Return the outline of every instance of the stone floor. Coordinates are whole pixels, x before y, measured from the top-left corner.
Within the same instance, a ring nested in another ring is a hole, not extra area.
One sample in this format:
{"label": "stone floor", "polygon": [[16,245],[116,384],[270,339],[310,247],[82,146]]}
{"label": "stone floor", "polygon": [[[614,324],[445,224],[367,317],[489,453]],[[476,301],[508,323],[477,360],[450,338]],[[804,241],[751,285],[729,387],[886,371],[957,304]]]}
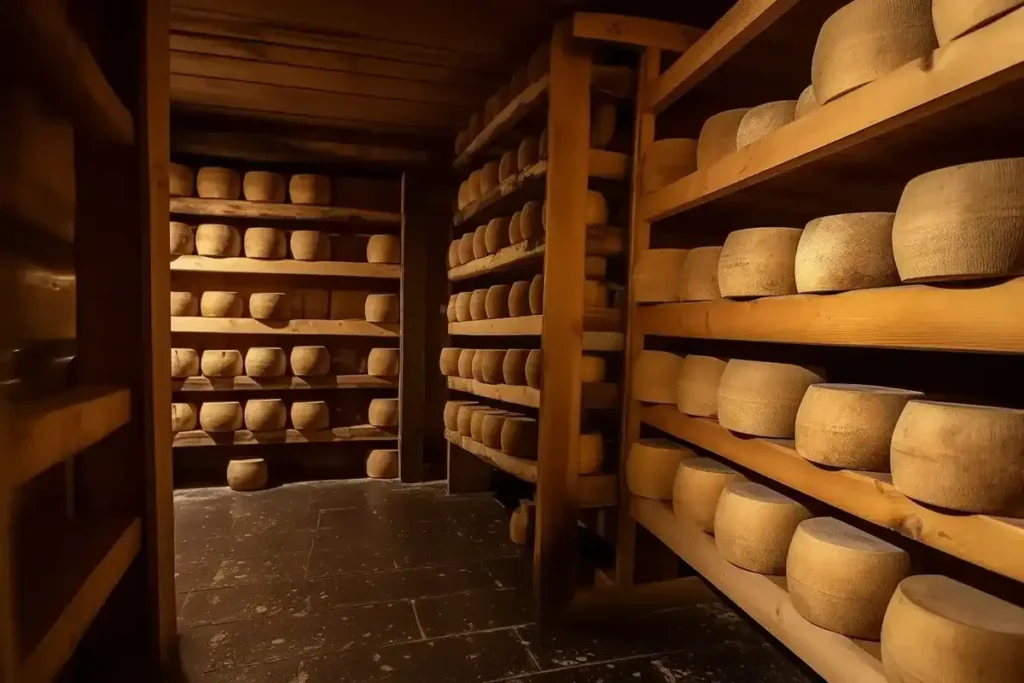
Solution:
{"label": "stone floor", "polygon": [[802,683],[810,679],[760,634],[721,603],[665,612],[640,632],[631,628],[628,636],[566,630],[540,635],[531,621],[526,584],[528,561],[508,539],[506,513],[489,497],[447,497],[441,484],[406,487],[394,482],[364,480],[295,484],[253,494],[238,494],[225,489],[193,489],[176,493],[176,572],[182,676],[187,683],[476,683],[518,680],[527,683],[725,683],[735,681]]}

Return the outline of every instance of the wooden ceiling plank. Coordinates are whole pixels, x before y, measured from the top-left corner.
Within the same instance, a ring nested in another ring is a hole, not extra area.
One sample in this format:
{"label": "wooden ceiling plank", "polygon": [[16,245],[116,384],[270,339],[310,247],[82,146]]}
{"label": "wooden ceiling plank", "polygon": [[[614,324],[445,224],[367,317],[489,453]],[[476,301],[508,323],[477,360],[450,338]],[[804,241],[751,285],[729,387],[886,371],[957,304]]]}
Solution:
{"label": "wooden ceiling plank", "polygon": [[222,121],[226,117],[235,122],[250,121],[331,129],[339,131],[408,136],[427,142],[449,138],[453,130],[448,127],[440,128],[417,125],[355,119],[342,117],[279,112],[270,110],[250,109],[237,106],[211,105],[196,102],[172,101],[172,116],[208,117]]}
{"label": "wooden ceiling plank", "polygon": [[642,47],[651,47],[683,54],[705,31],[689,25],[638,17],[613,14],[586,12],[576,12],[573,16],[573,35],[579,38],[620,43]]}
{"label": "wooden ceiling plank", "polygon": [[256,162],[275,162],[282,163],[355,161],[398,166],[428,163],[429,153],[422,150],[380,145],[346,143],[322,140],[310,140],[292,137],[249,133],[185,130],[174,132],[171,142],[174,153],[203,155],[239,159]]}

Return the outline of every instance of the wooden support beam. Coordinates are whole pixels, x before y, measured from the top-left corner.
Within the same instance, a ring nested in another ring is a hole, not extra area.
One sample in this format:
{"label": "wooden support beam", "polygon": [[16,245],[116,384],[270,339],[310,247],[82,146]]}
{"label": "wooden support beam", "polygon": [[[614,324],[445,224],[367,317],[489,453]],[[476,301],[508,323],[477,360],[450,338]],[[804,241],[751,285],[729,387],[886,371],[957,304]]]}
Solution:
{"label": "wooden support beam", "polygon": [[171,140],[172,149],[175,153],[221,157],[256,162],[302,163],[309,162],[343,162],[348,161],[395,166],[426,164],[430,159],[428,151],[401,147],[360,143],[348,143],[271,135],[225,131],[184,130],[175,132]]}
{"label": "wooden support beam", "polygon": [[645,48],[655,48],[669,52],[684,53],[705,31],[689,25],[634,16],[588,12],[575,12],[573,16],[573,35],[578,38],[620,43]]}

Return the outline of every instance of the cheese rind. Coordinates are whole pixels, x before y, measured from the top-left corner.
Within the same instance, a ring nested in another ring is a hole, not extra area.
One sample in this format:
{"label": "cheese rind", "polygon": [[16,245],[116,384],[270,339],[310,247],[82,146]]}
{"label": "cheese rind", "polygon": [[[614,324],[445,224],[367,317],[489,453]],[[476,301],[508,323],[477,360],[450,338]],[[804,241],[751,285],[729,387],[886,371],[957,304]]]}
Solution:
{"label": "cheese rind", "polygon": [[398,236],[381,234],[370,236],[367,243],[367,263],[397,264],[401,263],[401,241]]}
{"label": "cheese rind", "polygon": [[235,170],[219,167],[201,167],[196,177],[196,186],[199,198],[234,200],[238,200],[241,193],[241,175]]}
{"label": "cheese rind", "polygon": [[531,315],[539,315],[543,313],[543,307],[544,279],[543,275],[538,274],[533,277],[530,283],[529,294],[529,310]]}
{"label": "cheese rind", "polygon": [[260,378],[280,377],[286,374],[288,362],[287,357],[283,349],[278,347],[250,347],[246,352],[244,361],[245,373],[249,377]]}
{"label": "cheese rind", "polygon": [[469,379],[473,379],[472,368],[476,351],[475,349],[461,349],[458,361],[458,376],[462,378]]}
{"label": "cheese rind", "polygon": [[201,365],[202,374],[207,377],[236,377],[243,374],[243,359],[241,353],[237,350],[203,350]]}
{"label": "cheese rind", "polygon": [[501,437],[501,451],[509,456],[525,459],[536,459],[537,450],[538,424],[535,419],[522,416],[512,416],[506,418],[502,424]]}
{"label": "cheese rind", "polygon": [[627,484],[630,493],[637,496],[659,500],[671,500],[673,496],[673,485],[677,470],[683,461],[697,456],[692,450],[676,443],[665,439],[642,439],[632,443],[627,457],[625,469]]}
{"label": "cheese rind", "polygon": [[718,268],[722,247],[714,246],[710,247],[701,247],[688,250],[679,275],[680,291],[677,300],[684,301],[705,301],[721,299],[722,295],[719,287],[718,276]]}
{"label": "cheese rind", "polygon": [[505,247],[509,246],[509,227],[510,219],[507,217],[497,217],[488,222],[485,229],[485,247],[488,254],[493,254]]}
{"label": "cheese rind", "polygon": [[651,350],[643,350],[637,355],[632,374],[632,395],[635,400],[647,403],[675,404],[677,400],[676,394],[679,375],[682,367],[683,357],[667,352]]}
{"label": "cheese rind", "polygon": [[252,491],[261,489],[266,486],[269,476],[267,464],[263,458],[247,458],[245,459],[233,459],[229,461],[226,470],[226,480],[229,487],[236,491]]}
{"label": "cheese rind", "polygon": [[256,432],[267,431],[279,431],[285,429],[287,421],[287,412],[284,402],[280,399],[251,399],[246,402],[244,410],[244,421],[246,429]]}
{"label": "cheese rind", "polygon": [[323,430],[329,428],[330,418],[330,412],[327,403],[323,401],[301,401],[292,403],[290,410],[291,423],[293,428],[302,431],[306,430],[311,431]]}
{"label": "cheese rind", "polygon": [[195,176],[191,168],[180,164],[169,163],[169,174],[168,193],[170,197],[190,197],[194,194]]}
{"label": "cheese rind", "polygon": [[684,287],[682,282],[683,266],[688,253],[687,249],[650,249],[640,252],[633,266],[630,283],[635,303],[655,303],[679,301]]}
{"label": "cheese rind", "polygon": [[259,292],[250,294],[249,303],[249,313],[252,318],[260,320],[286,320],[290,319],[293,308],[292,296],[286,292]]}
{"label": "cheese rind", "polygon": [[504,284],[493,285],[486,290],[485,301],[485,315],[487,319],[497,319],[509,317],[509,307],[510,285]]}
{"label": "cheese rind", "polygon": [[811,113],[820,107],[815,95],[813,85],[809,85],[803,90],[798,98],[795,108],[795,119],[797,120]]}
{"label": "cheese rind", "polygon": [[455,314],[457,322],[464,322],[472,319],[471,310],[470,306],[472,297],[472,292],[461,292],[456,295],[455,302]]}
{"label": "cheese rind", "polygon": [[172,348],[170,357],[171,363],[171,378],[181,379],[199,375],[200,371],[200,357],[196,350],[185,348]]}
{"label": "cheese rind", "polygon": [[331,356],[326,346],[297,346],[292,348],[290,355],[290,364],[293,374],[300,377],[325,375],[331,368]]}
{"label": "cheese rind", "polygon": [[286,191],[286,185],[284,177],[278,173],[266,171],[247,171],[243,178],[243,194],[246,200],[252,202],[262,202],[281,203],[285,201]]}
{"label": "cheese rind", "polygon": [[290,251],[294,259],[304,261],[325,261],[330,259],[330,242],[326,234],[316,230],[296,230],[291,233],[290,240]]}
{"label": "cheese rind", "polygon": [[396,398],[375,398],[370,401],[368,409],[368,420],[369,424],[379,427],[397,427],[399,422],[399,400]]}
{"label": "cheese rind", "polygon": [[512,284],[509,293],[508,308],[510,317],[518,317],[530,315],[530,293],[532,281],[517,281]]}
{"label": "cheese rind", "polygon": [[191,226],[181,222],[169,221],[169,250],[171,256],[192,255],[195,249],[195,238]]}
{"label": "cheese rind", "polygon": [[270,259],[284,259],[287,255],[288,245],[284,231],[275,228],[263,227],[250,227],[245,230],[243,237],[243,245],[244,253],[247,258]]}
{"label": "cheese rind", "polygon": [[439,359],[439,363],[441,374],[445,376],[458,376],[459,359],[463,350],[456,348],[447,347],[442,348]]}
{"label": "cheese rind", "polygon": [[201,295],[200,304],[200,312],[203,317],[230,318],[237,318],[243,315],[244,303],[239,292],[217,291],[206,291]]}
{"label": "cheese rind", "polygon": [[236,257],[240,255],[242,246],[242,239],[239,231],[236,227],[222,224],[207,223],[198,225],[195,234],[195,250],[198,255],[218,258],[227,257]]}
{"label": "cheese rind", "polygon": [[486,307],[487,289],[477,289],[472,291],[469,301],[469,305],[470,319],[475,321],[487,319]]}
{"label": "cheese rind", "polygon": [[197,414],[196,405],[189,403],[171,403],[171,428],[174,433],[185,431],[190,431],[196,428],[198,418]]}
{"label": "cheese rind", "polygon": [[200,405],[199,420],[201,429],[210,432],[228,432],[241,430],[243,422],[243,413],[241,404],[236,401],[230,402],[205,402]]}
{"label": "cheese rind", "polygon": [[331,180],[326,176],[315,174],[294,174],[289,181],[288,192],[290,200],[293,204],[330,206],[331,202]]}
{"label": "cheese rind", "polygon": [[801,366],[787,364],[733,359],[729,361],[721,376],[718,395],[718,417],[720,425],[727,429],[750,435],[778,438],[794,438],[797,412],[806,391],[813,384],[824,382],[825,378],[817,372]]}
{"label": "cheese rind", "polygon": [[797,228],[764,227],[739,230],[729,234],[721,250],[718,265],[718,284],[722,297],[754,297],[787,295],[797,293],[795,277],[795,258],[802,230]]}
{"label": "cheese rind", "polygon": [[676,405],[679,411],[688,415],[713,418],[718,415],[718,393],[721,377],[728,362],[714,357],[692,354],[685,357],[681,362],[676,389]]}
{"label": "cheese rind", "polygon": [[447,401],[445,405],[444,414],[444,424],[446,429],[453,432],[458,430],[458,414],[461,407],[467,405],[479,405],[474,401]]}
{"label": "cheese rind", "polygon": [[367,359],[367,372],[370,376],[377,377],[398,377],[400,373],[400,350],[396,348],[375,348],[370,350]]}
{"label": "cheese rind", "polygon": [[731,480],[744,479],[740,473],[714,459],[706,457],[685,458],[680,464],[674,478],[672,491],[673,509],[676,516],[694,522],[704,533],[713,533],[715,515],[721,493]]}
{"label": "cheese rind", "polygon": [[503,383],[503,367],[506,351],[499,349],[487,349],[478,351],[478,353],[481,357],[481,373],[482,381],[489,384],[499,384]]}
{"label": "cheese rind", "polygon": [[736,148],[739,149],[754,143],[795,120],[796,100],[783,100],[764,104],[753,108],[746,112],[740,122],[736,134]]}
{"label": "cheese rind", "polygon": [[892,228],[895,214],[879,212],[843,214],[823,217],[808,222],[800,235],[794,262],[794,274],[797,291],[801,293],[818,292],[835,292],[897,285],[900,281],[892,251]]}
{"label": "cheese rind", "polygon": [[199,314],[199,300],[193,292],[180,292],[172,291],[170,294],[170,316],[195,316]]}
{"label": "cheese rind", "polygon": [[525,369],[526,382],[528,386],[537,389],[542,389],[542,383],[543,373],[542,352],[538,349],[534,349],[529,351]]}
{"label": "cheese rind", "polygon": [[530,350],[526,349],[511,349],[506,351],[502,367],[502,375],[504,383],[510,385],[523,386],[527,384],[526,371],[526,366],[529,356]]}
{"label": "cheese rind", "polygon": [[400,300],[398,294],[371,294],[367,296],[364,309],[365,315],[365,319],[370,322],[383,323],[395,323],[399,322],[400,316]]}
{"label": "cheese rind", "polygon": [[790,543],[799,524],[812,516],[810,512],[800,504],[766,486],[745,480],[733,480],[727,483],[719,499],[714,518],[714,534],[718,550],[727,561],[746,570],[763,574],[784,575]]}
{"label": "cheese rind", "polygon": [[380,479],[387,479],[399,477],[399,453],[397,449],[373,449],[367,457],[366,466],[366,473],[369,478]]}
{"label": "cheese rind", "polygon": [[697,167],[702,170],[710,167],[726,156],[736,151],[737,133],[740,124],[749,109],[745,108],[724,111],[712,116],[705,121],[699,134],[696,152]]}

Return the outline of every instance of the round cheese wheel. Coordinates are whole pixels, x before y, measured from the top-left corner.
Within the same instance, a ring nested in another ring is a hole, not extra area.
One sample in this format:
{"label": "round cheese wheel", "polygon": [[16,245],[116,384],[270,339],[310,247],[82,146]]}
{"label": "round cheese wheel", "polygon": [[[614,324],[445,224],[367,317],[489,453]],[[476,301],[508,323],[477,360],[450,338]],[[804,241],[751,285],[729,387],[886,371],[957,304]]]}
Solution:
{"label": "round cheese wheel", "polygon": [[371,425],[379,427],[397,427],[399,423],[399,402],[397,398],[375,398],[370,401],[368,412],[368,420]]}
{"label": "round cheese wheel", "polygon": [[447,323],[458,322],[456,305],[458,296],[453,294],[454,295],[450,295],[446,310]]}
{"label": "round cheese wheel", "polygon": [[468,132],[466,130],[462,130],[457,134],[454,144],[454,152],[455,156],[460,156],[468,144],[469,140]]}
{"label": "round cheese wheel", "polygon": [[914,178],[905,188],[898,207],[892,233],[893,252],[900,277],[904,282],[954,280],[1024,274],[1024,184],[1020,180],[1024,172],[1024,157],[966,164],[937,170]]}
{"label": "round cheese wheel", "polygon": [[794,113],[794,118],[799,119],[809,114],[820,107],[815,96],[813,85],[805,88],[801,93],[797,101]]}
{"label": "round cheese wheel", "polygon": [[534,418],[519,416],[510,416],[505,419],[502,425],[500,444],[501,451],[509,456],[532,460],[537,458],[538,422]]}
{"label": "round cheese wheel", "polygon": [[510,540],[517,545],[526,545],[529,541],[529,515],[528,506],[524,502],[511,513],[509,524],[509,530]]}
{"label": "round cheese wheel", "polygon": [[243,180],[243,193],[246,200],[252,202],[264,202],[281,203],[285,201],[286,188],[285,179],[281,174],[267,171],[250,171],[245,173]]}
{"label": "round cheese wheel", "polygon": [[480,170],[479,180],[481,197],[485,197],[497,190],[499,183],[499,162],[492,161],[485,164]]}
{"label": "round cheese wheel", "polygon": [[400,350],[396,348],[374,348],[369,351],[367,359],[367,372],[370,376],[377,377],[397,377],[400,373]]}
{"label": "round cheese wheel", "polygon": [[817,100],[820,104],[825,104],[886,74],[913,60],[929,56],[938,45],[931,17],[931,0],[854,0],[838,10],[822,25],[812,58],[812,82]]}
{"label": "round cheese wheel", "polygon": [[527,73],[528,79],[531,84],[536,82],[549,72],[550,58],[550,44],[545,42],[539,46],[537,50],[530,57],[527,67]]}
{"label": "round cheese wheel", "polygon": [[542,131],[539,138],[538,147],[540,160],[547,160],[548,156],[548,131],[546,127]]}
{"label": "round cheese wheel", "polygon": [[460,406],[456,417],[458,433],[462,436],[471,437],[472,415],[480,410],[490,410],[488,406],[473,403]]}
{"label": "round cheese wheel", "polygon": [[481,442],[488,448],[500,449],[500,443],[501,433],[504,422],[510,415],[509,413],[485,412],[483,415],[481,429]]}
{"label": "round cheese wheel", "polygon": [[285,320],[290,319],[293,308],[293,304],[290,294],[283,292],[260,292],[251,294],[249,300],[249,311],[252,318],[262,320]]}
{"label": "round cheese wheel", "polygon": [[592,149],[605,149],[613,139],[617,122],[617,109],[615,104],[606,102],[594,105],[591,112],[590,145]]}
{"label": "round cheese wheel", "polygon": [[459,248],[458,246],[460,264],[464,265],[473,261],[475,257],[473,249],[474,238],[475,232],[470,232],[463,235],[459,240]]}
{"label": "round cheese wheel", "polygon": [[750,109],[744,108],[724,111],[711,117],[705,121],[699,134],[696,152],[698,169],[705,169],[713,165],[726,156],[736,151],[737,147],[737,133],[742,120]]}
{"label": "round cheese wheel", "polygon": [[458,359],[458,376],[465,379],[473,379],[473,374],[472,369],[476,353],[476,349],[462,349]]}
{"label": "round cheese wheel", "polygon": [[795,120],[796,100],[786,100],[769,103],[752,108],[743,116],[737,129],[736,138],[736,149],[741,148],[751,144],[788,124]]}
{"label": "round cheese wheel", "polygon": [[241,430],[243,422],[243,413],[241,404],[235,400],[227,402],[205,402],[201,405],[199,415],[199,422],[202,430],[209,432],[228,432]]}
{"label": "round cheese wheel", "polygon": [[173,433],[195,430],[197,423],[197,412],[194,404],[186,403],[171,403],[171,427]]}
{"label": "round cheese wheel", "polygon": [[508,308],[510,317],[518,317],[530,315],[530,293],[532,282],[528,281],[517,281],[512,284],[509,293],[509,297]]}
{"label": "round cheese wheel", "polygon": [[744,479],[740,473],[712,458],[704,457],[693,457],[682,460],[675,474],[672,491],[673,509],[676,516],[693,522],[701,531],[713,534],[715,515],[721,493],[730,481]]}
{"label": "round cheese wheel", "polygon": [[724,360],[707,356],[692,354],[685,357],[681,362],[676,389],[676,406],[680,412],[690,415],[702,417],[716,417],[718,412],[718,393],[721,377],[727,364]]}
{"label": "round cheese wheel", "polygon": [[183,348],[172,348],[170,357],[171,361],[171,378],[181,379],[200,375],[200,360],[199,355],[196,350]]}
{"label": "round cheese wheel", "polygon": [[230,459],[226,469],[226,480],[229,487],[236,491],[251,491],[263,489],[267,484],[269,476],[267,464],[263,458],[248,458],[244,459]]}
{"label": "round cheese wheel", "polygon": [[215,291],[207,291],[202,294],[200,302],[201,315],[205,317],[230,318],[237,318],[242,316],[244,305],[241,295],[237,292]]}
{"label": "round cheese wheel", "polygon": [[292,427],[297,430],[304,431],[316,431],[328,429],[330,421],[330,412],[327,403],[323,401],[300,401],[292,403],[290,410],[290,415]]}
{"label": "round cheese wheel", "polygon": [[245,373],[248,377],[260,378],[283,377],[287,370],[287,357],[283,349],[278,347],[250,347],[246,352],[244,363]]}
{"label": "round cheese wheel", "polygon": [[643,192],[648,193],[670,184],[694,172],[697,168],[697,140],[686,138],[668,138],[654,141],[643,155],[641,178]]}
{"label": "round cheese wheel", "polygon": [[243,361],[241,353],[237,350],[203,350],[201,365],[202,374],[207,377],[236,377],[243,374]]}
{"label": "round cheese wheel", "polygon": [[484,407],[483,409],[472,412],[470,419],[470,437],[472,440],[482,444],[483,442],[483,428],[484,418],[489,415],[502,415],[506,411],[489,407]]}
{"label": "round cheese wheel", "polygon": [[479,168],[471,173],[467,180],[468,184],[468,197],[471,203],[475,202],[481,199],[483,196],[481,189],[481,172]]}
{"label": "round cheese wheel", "polygon": [[1011,516],[1024,516],[1024,411],[1006,408],[915,400],[910,400],[896,423],[891,444],[890,462],[893,483],[898,491],[911,498],[940,507],[969,512]]}
{"label": "round cheese wheel", "polygon": [[397,449],[374,449],[369,453],[366,463],[366,469],[367,477],[378,479],[391,479],[399,477],[399,457]]}
{"label": "round cheese wheel", "polygon": [[478,351],[478,354],[481,358],[482,374],[482,381],[489,384],[501,384],[503,381],[503,367],[506,351],[502,350],[487,349]]}
{"label": "round cheese wheel", "polygon": [[325,233],[315,230],[296,230],[291,233],[290,240],[290,250],[294,259],[304,261],[324,261],[330,259],[330,242],[328,237]]}
{"label": "round cheese wheel", "polygon": [[537,389],[542,388],[543,367],[541,350],[537,349],[533,349],[529,351],[526,364],[525,373],[527,386]]}
{"label": "round cheese wheel", "polygon": [[444,422],[446,430],[454,432],[458,430],[458,423],[457,421],[459,409],[463,406],[470,405],[479,405],[473,401],[447,401],[445,405],[444,414]]}
{"label": "round cheese wheel", "polygon": [[606,364],[604,358],[599,356],[585,355],[581,359],[580,371],[581,383],[591,383],[604,382],[606,375]]}
{"label": "round cheese wheel", "polygon": [[680,464],[686,459],[697,456],[693,451],[672,441],[661,439],[640,439],[632,444],[627,457],[625,470],[628,489],[632,495],[659,500],[671,500],[673,495],[673,482]]}
{"label": "round cheese wheel", "polygon": [[524,241],[537,240],[541,239],[544,231],[543,218],[543,210],[544,206],[542,202],[537,200],[532,200],[525,203],[521,210],[519,227],[520,233]]}
{"label": "round cheese wheel", "polygon": [[886,611],[881,632],[881,656],[887,680],[897,683],[1016,683],[1024,669],[1024,609],[944,576],[918,575],[905,578],[896,589]]}
{"label": "round cheese wheel", "polygon": [[530,351],[527,349],[511,349],[506,351],[502,367],[502,373],[503,383],[511,385],[520,386],[526,385],[526,365]]}
{"label": "round cheese wheel", "polygon": [[517,152],[510,150],[504,153],[500,160],[498,170],[498,177],[499,183],[503,183],[517,174]]}
{"label": "round cheese wheel", "polygon": [[172,291],[170,294],[170,316],[195,316],[199,314],[199,302],[195,294],[191,292],[178,292]]}
{"label": "round cheese wheel", "polygon": [[514,71],[509,84],[509,94],[510,100],[516,98],[530,83],[526,66],[522,66]]}
{"label": "round cheese wheel", "polygon": [[238,229],[232,226],[221,224],[200,224],[197,228],[195,234],[195,250],[198,255],[213,257],[236,257],[240,255],[242,246],[242,240]]}
{"label": "round cheese wheel", "polygon": [[521,211],[516,211],[509,220],[508,226],[509,244],[516,244],[524,240],[521,230]]}
{"label": "round cheese wheel", "polygon": [[786,563],[787,589],[794,608],[802,616],[816,626],[854,638],[879,640],[885,611],[897,587],[911,572],[911,559],[904,550],[838,520],[827,517],[817,517],[800,522],[791,541]]}
{"label": "round cheese wheel", "polygon": [[474,201],[471,192],[471,187],[467,178],[460,185],[456,202],[458,210],[461,211]]}
{"label": "round cheese wheel", "polygon": [[485,301],[485,313],[487,319],[496,319],[509,317],[509,312],[508,308],[510,291],[510,285],[504,284],[493,285],[486,290]]}
{"label": "round cheese wheel", "polygon": [[529,310],[532,315],[539,315],[543,314],[543,303],[544,281],[543,275],[538,274],[533,277],[530,284],[529,293]]}
{"label": "round cheese wheel", "polygon": [[931,9],[934,27],[939,45],[946,45],[955,39],[987,24],[1016,8],[1024,5],[1024,0],[933,0]]}
{"label": "round cheese wheel", "polygon": [[601,193],[593,190],[588,190],[586,197],[585,212],[585,225],[589,226],[602,225],[607,225],[608,221],[608,208],[606,199]]}
{"label": "round cheese wheel", "polygon": [[485,352],[485,350],[477,350],[473,357],[471,370],[472,378],[477,381],[483,382],[483,363]]}
{"label": "round cheese wheel", "polygon": [[642,350],[637,356],[633,368],[631,385],[634,399],[642,402],[672,404],[676,403],[677,386],[682,366],[683,357],[667,352],[652,350]]}
{"label": "round cheese wheel", "polygon": [[284,259],[287,255],[287,241],[283,231],[275,228],[261,227],[250,227],[245,230],[243,238],[244,255],[249,258],[270,259]]}
{"label": "round cheese wheel", "polygon": [[369,237],[367,244],[367,263],[378,263],[397,264],[401,263],[401,241],[399,237],[394,235],[373,235]]}
{"label": "round cheese wheel", "polygon": [[244,420],[246,429],[256,432],[280,431],[285,429],[287,421],[287,410],[282,399],[252,399],[246,402],[244,410]]}
{"label": "round cheese wheel", "polygon": [[482,258],[488,255],[486,244],[487,225],[485,224],[477,227],[473,234],[472,243],[473,255],[474,259]]}
{"label": "round cheese wheel", "polygon": [[449,247],[447,261],[449,270],[455,268],[462,264],[459,251],[460,239],[456,239],[451,242]]}
{"label": "round cheese wheel", "polygon": [[459,359],[462,353],[462,349],[447,347],[442,348],[439,359],[440,370],[442,375],[455,377],[459,376]]}
{"label": "round cheese wheel", "polygon": [[720,425],[727,429],[750,435],[779,438],[794,438],[796,415],[807,388],[811,385],[825,381],[822,375],[804,367],[788,364],[733,359],[728,362],[721,376],[718,395],[718,417]]}
{"label": "round cheese wheel", "polygon": [[580,475],[587,475],[600,474],[604,459],[604,442],[602,433],[581,433],[579,439],[579,466],[578,471]]}
{"label": "round cheese wheel", "polygon": [[681,277],[683,273],[683,266],[688,250],[684,249],[650,249],[639,252],[635,261],[631,276],[631,288],[634,299],[637,303],[649,303],[678,301],[683,288]]}
{"label": "round cheese wheel", "polygon": [[475,289],[471,294],[469,303],[470,317],[474,321],[479,320],[483,320],[487,318],[486,311],[486,307],[487,289]]}
{"label": "round cheese wheel", "polygon": [[184,223],[171,221],[169,224],[170,238],[170,255],[174,256],[191,255],[195,249],[195,242],[191,226]]}
{"label": "round cheese wheel", "polygon": [[199,198],[235,200],[239,199],[241,192],[241,178],[239,173],[233,170],[219,167],[203,167],[198,171],[196,182]]}
{"label": "round cheese wheel", "polygon": [[728,236],[720,254],[718,269],[718,286],[723,297],[751,297],[796,294],[795,257],[802,230],[795,228],[752,228],[732,232]]}
{"label": "round cheese wheel", "polygon": [[327,206],[331,204],[331,186],[330,179],[326,176],[314,174],[294,174],[289,181],[289,193],[290,201],[294,204]]}
{"label": "round cheese wheel", "polygon": [[510,219],[506,217],[495,218],[488,222],[485,229],[485,248],[488,254],[494,254],[499,250],[509,245],[509,227]]}
{"label": "round cheese wheel", "polygon": [[400,316],[400,300],[398,294],[369,294],[366,299],[364,309],[365,319],[370,322],[383,323],[395,323],[399,322]]}
{"label": "round cheese wheel", "polygon": [[722,298],[718,280],[718,268],[722,247],[701,247],[688,250],[682,265],[682,271],[679,276],[680,288],[679,301],[708,301]]}
{"label": "round cheese wheel", "polygon": [[522,172],[536,164],[540,161],[540,150],[539,145],[540,141],[538,136],[528,135],[522,139],[517,151],[517,171]]}
{"label": "round cheese wheel", "polygon": [[483,128],[482,116],[481,112],[476,112],[471,115],[467,125],[467,133],[470,144],[475,140],[482,130]]}
{"label": "round cheese wheel", "polygon": [[292,348],[290,355],[290,364],[293,374],[300,377],[325,375],[330,371],[331,363],[331,354],[325,346],[297,346]]}
{"label": "round cheese wheel", "polygon": [[802,293],[817,292],[833,292],[898,285],[900,281],[892,251],[892,227],[895,214],[875,212],[845,214],[822,217],[808,222],[800,236],[794,263],[794,272],[797,291]]}
{"label": "round cheese wheel", "polygon": [[456,295],[456,300],[455,304],[456,312],[456,318],[458,322],[470,321],[472,319],[471,312],[471,306],[472,292],[461,292]]}
{"label": "round cheese wheel", "polygon": [[716,545],[723,558],[729,562],[744,569],[762,574],[785,575],[788,551],[793,536],[800,523],[810,518],[811,514],[803,505],[766,486],[741,479],[733,479],[727,483],[720,495],[714,518],[714,532]]}
{"label": "round cheese wheel", "polygon": [[170,197],[191,197],[193,194],[195,178],[192,169],[186,166],[174,163],[169,163],[169,184],[168,188]]}

